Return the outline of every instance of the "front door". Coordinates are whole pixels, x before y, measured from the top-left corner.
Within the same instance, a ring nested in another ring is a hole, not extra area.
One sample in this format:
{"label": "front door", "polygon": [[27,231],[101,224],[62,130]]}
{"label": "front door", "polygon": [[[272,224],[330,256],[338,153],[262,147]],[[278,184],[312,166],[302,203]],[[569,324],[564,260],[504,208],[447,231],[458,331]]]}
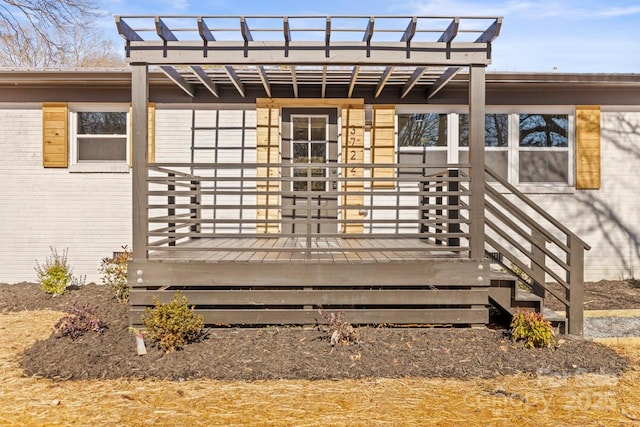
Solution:
{"label": "front door", "polygon": [[[337,168],[330,165],[337,162],[338,149],[337,138],[337,109],[316,109],[307,108],[303,109],[283,109],[282,122],[282,162],[299,164],[299,167],[282,168],[285,179],[283,183],[283,232],[288,234],[327,233],[338,233],[337,220],[337,198],[335,194],[337,190]],[[313,181],[301,180],[291,181],[286,177],[307,178],[309,174]],[[320,167],[305,167],[306,164],[315,164]]]}

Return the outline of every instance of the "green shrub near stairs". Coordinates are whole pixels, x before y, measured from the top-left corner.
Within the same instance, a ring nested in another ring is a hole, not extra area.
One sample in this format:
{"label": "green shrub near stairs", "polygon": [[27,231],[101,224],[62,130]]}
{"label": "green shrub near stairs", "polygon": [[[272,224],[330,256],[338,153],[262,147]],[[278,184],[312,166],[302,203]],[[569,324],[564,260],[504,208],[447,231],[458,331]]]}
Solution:
{"label": "green shrub near stairs", "polygon": [[543,314],[527,310],[517,310],[512,319],[511,324],[511,335],[513,340],[518,341],[523,341],[526,348],[549,348],[554,342],[554,333],[550,322],[545,319]]}

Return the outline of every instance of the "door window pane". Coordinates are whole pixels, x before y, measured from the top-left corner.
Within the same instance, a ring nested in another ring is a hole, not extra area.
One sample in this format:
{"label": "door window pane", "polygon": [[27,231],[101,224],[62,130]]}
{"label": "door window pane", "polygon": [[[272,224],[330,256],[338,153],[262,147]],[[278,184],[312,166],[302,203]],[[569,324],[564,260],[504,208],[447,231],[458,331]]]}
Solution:
{"label": "door window pane", "polygon": [[304,142],[300,143],[296,141],[293,145],[294,156],[293,157],[294,163],[305,163],[309,161],[308,154],[308,143]]}
{"label": "door window pane", "polygon": [[316,141],[326,141],[326,117],[311,117],[311,140]]}
{"label": "door window pane", "polygon": [[308,118],[304,117],[295,117],[292,119],[293,123],[293,140],[302,140],[306,141],[309,140],[308,125]]}
{"label": "door window pane", "polygon": [[311,146],[311,152],[310,163],[322,163],[326,162],[326,143],[314,143],[310,144]]}

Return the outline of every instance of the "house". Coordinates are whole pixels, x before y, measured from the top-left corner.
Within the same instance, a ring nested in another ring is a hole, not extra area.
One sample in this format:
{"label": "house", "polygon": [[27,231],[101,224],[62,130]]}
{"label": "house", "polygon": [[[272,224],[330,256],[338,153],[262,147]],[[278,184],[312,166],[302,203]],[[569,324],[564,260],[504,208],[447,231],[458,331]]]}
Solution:
{"label": "house", "polygon": [[[132,312],[137,314],[156,296],[164,300],[181,288],[210,324],[231,323],[256,324],[313,323],[318,305],[346,311],[354,323],[477,325],[487,323],[489,301],[508,309],[529,304],[542,311],[542,298],[557,298],[567,306],[568,332],[582,333],[582,281],[632,276],[638,268],[640,225],[636,214],[640,205],[634,174],[640,165],[640,75],[628,74],[501,73],[484,71],[491,61],[491,45],[500,33],[501,18],[351,17],[214,17],[170,18],[116,17],[130,68],[122,70],[5,70],[0,73],[0,164],[4,177],[0,193],[0,230],[5,240],[0,252],[0,282],[34,281],[34,263],[47,257],[50,246],[67,249],[76,273],[98,282],[99,261],[127,243],[135,254],[129,270]],[[534,297],[520,295],[514,280],[495,273],[496,268],[528,274]]]}

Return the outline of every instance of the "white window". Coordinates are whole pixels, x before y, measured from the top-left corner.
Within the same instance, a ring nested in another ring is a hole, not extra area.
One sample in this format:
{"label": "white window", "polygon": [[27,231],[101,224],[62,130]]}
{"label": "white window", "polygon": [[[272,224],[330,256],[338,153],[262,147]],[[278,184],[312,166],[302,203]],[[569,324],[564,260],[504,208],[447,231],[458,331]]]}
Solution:
{"label": "white window", "polygon": [[92,106],[84,107],[80,106],[71,109],[70,130],[72,163],[71,172],[128,172],[129,143],[128,106]]}
{"label": "white window", "polygon": [[[525,191],[542,191],[546,188],[555,191],[562,187],[569,188],[574,182],[573,172],[574,122],[573,109],[569,107],[513,107],[508,110],[501,110],[488,108],[485,117],[485,160],[486,164],[514,185],[519,185]],[[447,111],[435,111],[431,109],[424,113],[407,113],[400,111],[398,115],[398,144],[400,161],[406,161],[408,154],[416,155],[419,150],[424,161],[436,165],[444,165],[445,159],[450,163],[469,163],[469,116],[460,109],[452,108]]]}

